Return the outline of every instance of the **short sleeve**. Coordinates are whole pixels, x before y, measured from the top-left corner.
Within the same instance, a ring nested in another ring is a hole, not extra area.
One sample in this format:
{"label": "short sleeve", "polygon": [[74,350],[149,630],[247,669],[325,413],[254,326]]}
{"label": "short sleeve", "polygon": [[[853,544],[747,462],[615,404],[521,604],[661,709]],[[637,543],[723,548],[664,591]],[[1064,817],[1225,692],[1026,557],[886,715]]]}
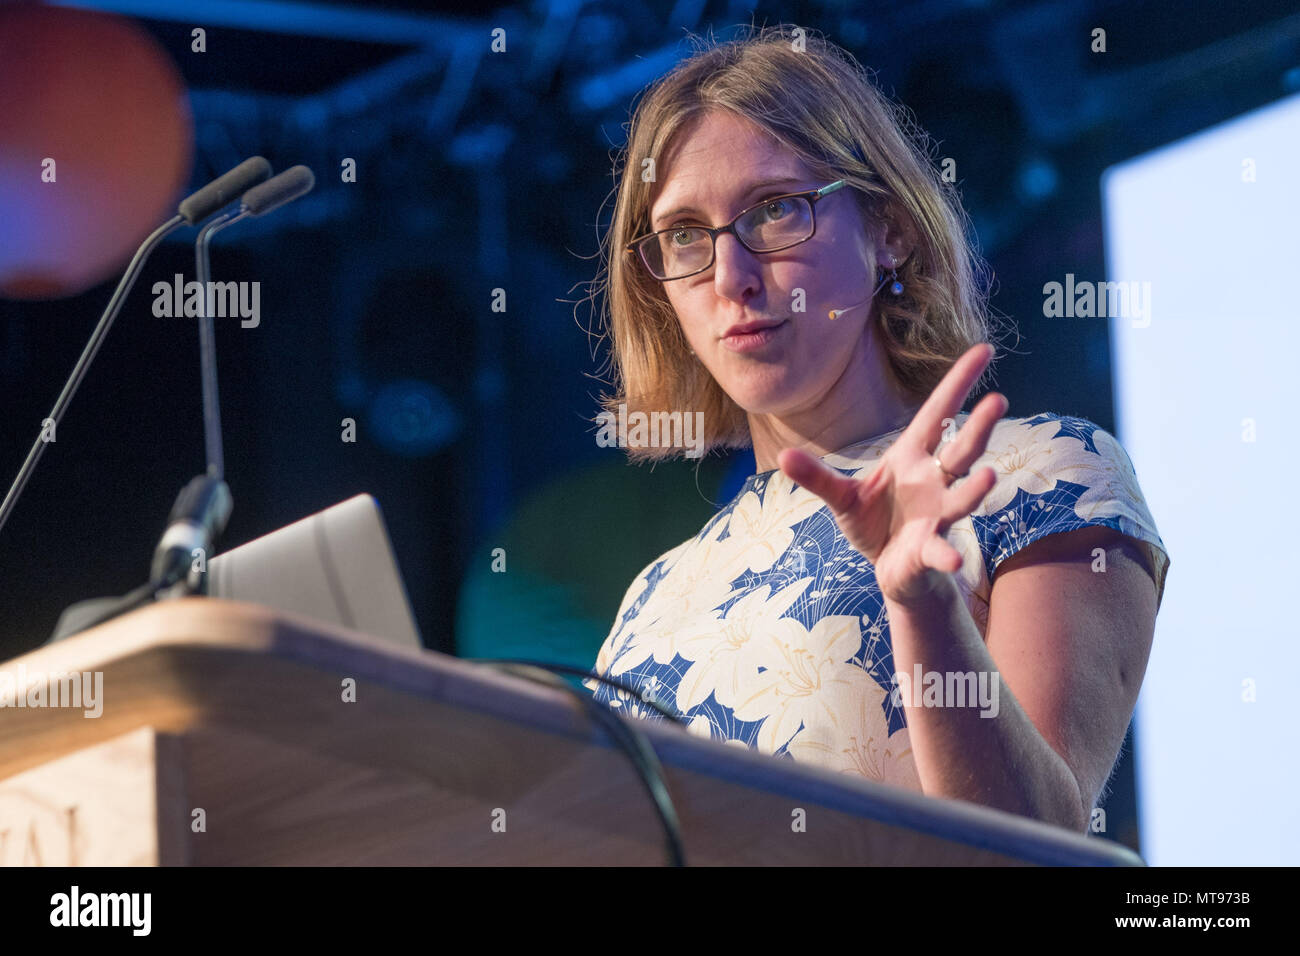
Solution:
{"label": "short sleeve", "polygon": [[1169,558],[1144,497],[1129,456],[1112,435],[1086,419],[1046,414],[1031,418],[1003,420],[996,426],[986,451],[974,467],[993,466],[998,482],[970,518],[990,582],[1001,562],[1044,536],[1089,527],[1110,527],[1139,543],[1156,586],[1157,607],[1162,596]]}

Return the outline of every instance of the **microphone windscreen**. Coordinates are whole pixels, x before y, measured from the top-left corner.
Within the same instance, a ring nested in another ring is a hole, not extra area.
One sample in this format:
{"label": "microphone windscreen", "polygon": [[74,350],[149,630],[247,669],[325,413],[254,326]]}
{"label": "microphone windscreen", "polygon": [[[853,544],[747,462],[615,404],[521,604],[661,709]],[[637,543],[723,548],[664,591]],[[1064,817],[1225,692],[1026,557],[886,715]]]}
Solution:
{"label": "microphone windscreen", "polygon": [[253,216],[261,216],[309,192],[314,186],[314,175],[310,169],[302,164],[286,170],[264,183],[248,191],[243,197],[242,208]]}
{"label": "microphone windscreen", "polygon": [[272,168],[269,162],[260,155],[250,158],[186,198],[179,204],[178,213],[192,226],[236,199],[252,187],[264,182],[272,175]]}

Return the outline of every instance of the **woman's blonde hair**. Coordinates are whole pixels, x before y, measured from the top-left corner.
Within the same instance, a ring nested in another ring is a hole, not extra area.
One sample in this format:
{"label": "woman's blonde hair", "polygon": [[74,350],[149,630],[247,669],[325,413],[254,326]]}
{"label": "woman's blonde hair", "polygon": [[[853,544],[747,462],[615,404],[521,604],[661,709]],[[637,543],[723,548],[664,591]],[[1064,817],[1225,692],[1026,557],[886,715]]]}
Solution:
{"label": "woman's blonde hair", "polygon": [[[747,416],[692,354],[663,288],[625,248],[631,240],[649,231],[650,198],[654,183],[642,180],[643,159],[664,157],[685,125],[708,110],[726,110],[769,132],[827,182],[846,179],[865,218],[887,219],[911,229],[917,243],[898,271],[905,293],[875,298],[880,335],[896,383],[910,399],[923,400],[965,349],[991,339],[986,268],[966,235],[967,218],[953,187],[943,181],[929,154],[928,140],[901,107],[887,99],[850,54],[810,30],[783,25],[750,29],[738,39],[718,44],[693,37],[697,50],[647,89],[632,116],[627,145],[615,162],[616,198],[611,226],[604,239],[601,271],[593,284],[595,296],[605,296],[604,328],[611,341],[607,369],[616,392],[601,396],[602,416],[635,413],[703,412],[703,451],[750,446]],[[681,455],[683,448],[628,447],[632,459],[659,459]]]}

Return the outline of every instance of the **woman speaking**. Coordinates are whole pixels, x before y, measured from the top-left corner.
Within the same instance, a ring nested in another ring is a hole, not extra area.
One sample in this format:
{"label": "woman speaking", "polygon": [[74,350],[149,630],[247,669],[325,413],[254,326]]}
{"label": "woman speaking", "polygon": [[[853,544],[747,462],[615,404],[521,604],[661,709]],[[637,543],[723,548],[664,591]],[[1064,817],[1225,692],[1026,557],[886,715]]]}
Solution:
{"label": "woman speaking", "polygon": [[[758,470],[697,534],[654,560],[631,582],[595,668],[639,692],[636,696],[588,680],[599,700],[628,715],[659,718],[647,700],[679,713],[694,733],[940,797],[972,801],[1080,831],[1086,830],[1121,747],[1145,671],[1168,560],[1127,455],[1111,435],[1085,419],[1049,413],[1007,418],[1008,400],[992,392],[961,412],[994,358],[983,267],[966,239],[964,211],[904,118],[847,52],[804,30],[775,26],[695,52],[646,91],[632,117],[601,274],[614,393],[603,397],[606,412],[702,414],[704,449],[752,447]],[[684,449],[625,442],[638,461],[683,454]]]}

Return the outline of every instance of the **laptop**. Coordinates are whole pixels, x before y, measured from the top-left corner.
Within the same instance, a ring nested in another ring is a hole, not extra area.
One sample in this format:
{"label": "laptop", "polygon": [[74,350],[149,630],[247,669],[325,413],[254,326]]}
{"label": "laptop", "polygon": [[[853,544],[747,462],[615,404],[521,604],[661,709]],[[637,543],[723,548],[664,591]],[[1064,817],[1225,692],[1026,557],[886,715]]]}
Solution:
{"label": "laptop", "polygon": [[209,596],[257,604],[335,624],[386,640],[399,646],[419,649],[422,644],[377,502],[370,494],[361,494],[209,559],[207,584]]}

